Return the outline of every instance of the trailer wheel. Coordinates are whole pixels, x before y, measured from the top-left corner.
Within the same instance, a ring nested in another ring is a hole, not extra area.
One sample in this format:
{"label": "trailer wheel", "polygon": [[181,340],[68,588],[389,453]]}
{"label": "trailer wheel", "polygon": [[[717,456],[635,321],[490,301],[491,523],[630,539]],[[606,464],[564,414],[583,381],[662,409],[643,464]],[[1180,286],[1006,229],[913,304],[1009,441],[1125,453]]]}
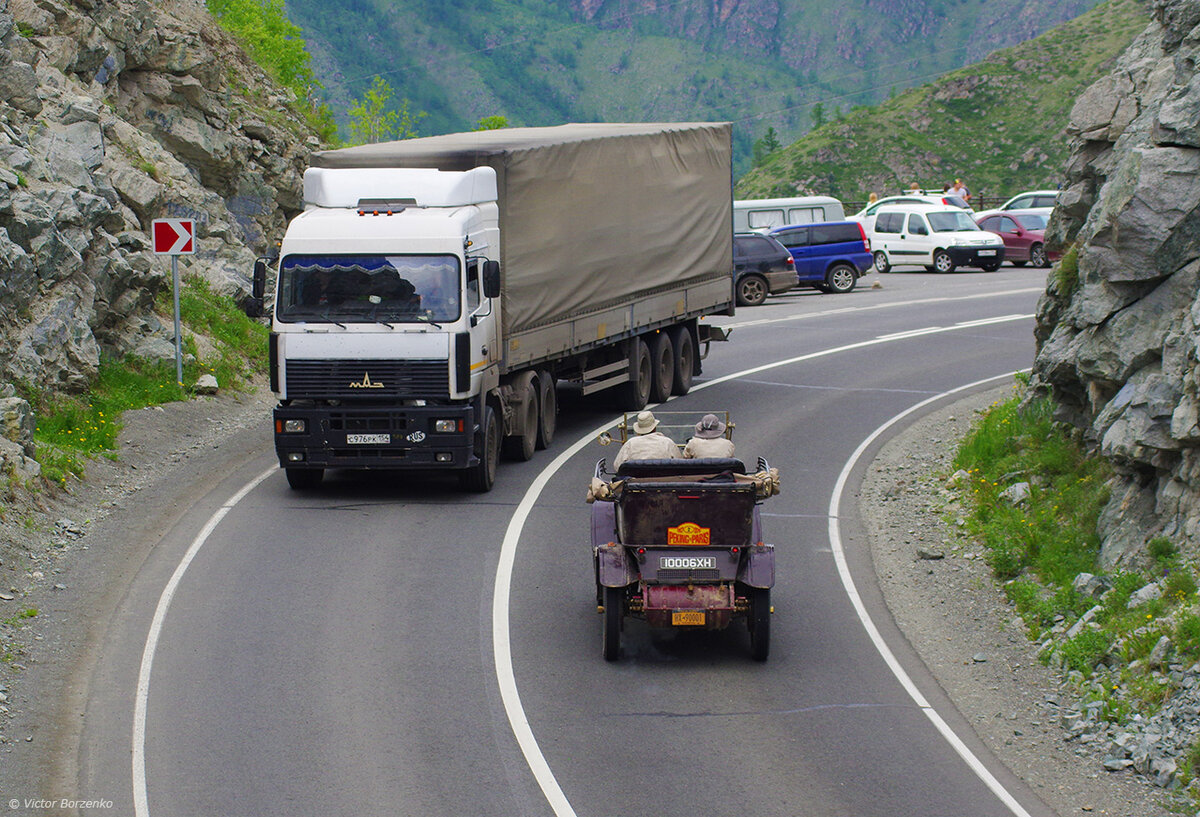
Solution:
{"label": "trailer wheel", "polygon": [[557,401],[556,378],[549,370],[543,370],[538,373],[537,381],[540,398],[538,404],[538,431],[536,445],[537,449],[547,449],[552,442],[556,431],[558,405]]}
{"label": "trailer wheel", "polygon": [[771,613],[770,588],[750,588],[750,609],[747,624],[749,629],[751,654],[752,658],[757,661],[764,661],[768,658],[770,643],[770,623]]}
{"label": "trailer wheel", "polygon": [[290,487],[294,490],[311,490],[316,488],[322,483],[324,470],[319,468],[286,468],[285,473]]}
{"label": "trailer wheel", "polygon": [[479,462],[467,471],[462,472],[460,477],[462,486],[467,489],[478,492],[489,492],[494,485],[499,461],[501,435],[498,420],[492,405],[486,405],[480,427],[475,443],[475,453]]}
{"label": "trailer wheel", "polygon": [[604,608],[602,637],[603,655],[606,661],[614,661],[619,658],[623,613],[622,609],[624,592],[622,588],[604,587],[602,595]]}
{"label": "trailer wheel", "polygon": [[652,382],[652,367],[650,353],[645,341],[641,337],[631,340],[629,356],[629,380],[617,387],[617,400],[620,408],[626,411],[637,412],[645,408],[649,400]]}
{"label": "trailer wheel", "polygon": [[693,343],[692,334],[687,326],[677,326],[672,328],[671,333],[674,362],[673,393],[677,395],[686,395],[691,388],[693,380],[695,360],[695,347]]}
{"label": "trailer wheel", "polygon": [[533,456],[535,451],[538,432],[538,394],[532,380],[526,389],[520,410],[523,416],[520,426],[522,433],[503,438],[503,452],[508,459],[518,461],[529,461]]}
{"label": "trailer wheel", "polygon": [[649,345],[652,368],[652,380],[650,400],[655,403],[661,403],[666,401],[672,393],[675,363],[673,348],[670,336],[664,331],[660,331],[652,335]]}

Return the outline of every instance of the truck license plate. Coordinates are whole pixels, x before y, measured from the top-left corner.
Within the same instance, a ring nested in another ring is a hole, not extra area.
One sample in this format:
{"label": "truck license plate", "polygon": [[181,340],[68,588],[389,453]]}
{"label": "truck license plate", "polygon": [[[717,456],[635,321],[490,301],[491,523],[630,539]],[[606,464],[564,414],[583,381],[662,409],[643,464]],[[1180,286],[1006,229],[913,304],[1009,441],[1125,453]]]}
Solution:
{"label": "truck license plate", "polygon": [[376,445],[389,444],[391,441],[391,434],[346,434],[346,440],[347,444],[354,445]]}
{"label": "truck license plate", "polygon": [[994,250],[980,250],[978,253],[979,256],[994,256],[997,252]]}
{"label": "truck license plate", "polygon": [[696,570],[707,569],[711,570],[717,567],[715,556],[696,557],[692,556],[664,556],[659,558],[659,570],[673,569]]}
{"label": "truck license plate", "polygon": [[690,610],[686,611],[672,611],[672,624],[678,626],[703,626],[705,622],[705,612],[697,610]]}

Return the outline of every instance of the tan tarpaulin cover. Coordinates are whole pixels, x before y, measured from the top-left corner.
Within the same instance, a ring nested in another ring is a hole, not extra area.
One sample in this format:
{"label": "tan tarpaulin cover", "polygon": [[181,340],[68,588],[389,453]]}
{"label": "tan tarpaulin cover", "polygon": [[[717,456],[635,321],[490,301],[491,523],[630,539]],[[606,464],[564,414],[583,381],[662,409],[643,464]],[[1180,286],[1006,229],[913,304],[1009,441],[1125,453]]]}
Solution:
{"label": "tan tarpaulin cover", "polygon": [[[510,334],[619,304],[687,283],[732,276],[732,191],[730,126],[724,123],[571,124],[544,128],[517,128],[444,135],[321,152],[311,158],[314,167],[431,167],[443,170],[463,170],[486,165],[496,169],[501,217],[501,255],[505,332]],[[688,310],[727,305],[731,296],[711,305],[688,304]]]}

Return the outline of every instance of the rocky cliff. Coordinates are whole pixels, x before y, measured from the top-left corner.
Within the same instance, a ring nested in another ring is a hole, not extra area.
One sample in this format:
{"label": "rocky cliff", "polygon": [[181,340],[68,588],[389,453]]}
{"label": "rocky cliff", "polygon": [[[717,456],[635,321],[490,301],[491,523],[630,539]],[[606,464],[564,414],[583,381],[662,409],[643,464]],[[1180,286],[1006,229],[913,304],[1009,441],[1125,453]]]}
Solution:
{"label": "rocky cliff", "polygon": [[198,236],[196,255],[180,257],[180,272],[205,276],[216,290],[239,298],[246,294],[253,259],[281,234],[287,218],[299,210],[303,161],[318,140],[288,105],[289,101],[206,12],[202,0],[0,0],[0,204],[0,474],[33,474],[30,407],[15,394],[13,383],[73,393],[82,391],[95,376],[102,355],[173,356],[173,326],[153,312],[157,293],[171,286],[169,259],[152,254],[148,230],[155,217],[194,218]]}
{"label": "rocky cliff", "polygon": [[1089,88],[1075,104],[1069,123],[1072,145],[1065,188],[1051,223],[1052,240],[1076,248],[1050,278],[1038,310],[1034,386],[1052,393],[1062,418],[1074,424],[1119,471],[1113,494],[1101,522],[1102,560],[1107,566],[1138,561],[1148,540],[1163,535],[1195,552],[1200,548],[1200,175],[1200,80],[1195,73],[1200,54],[1200,0],[1153,0],[1151,25],[1127,50],[1112,73]]}

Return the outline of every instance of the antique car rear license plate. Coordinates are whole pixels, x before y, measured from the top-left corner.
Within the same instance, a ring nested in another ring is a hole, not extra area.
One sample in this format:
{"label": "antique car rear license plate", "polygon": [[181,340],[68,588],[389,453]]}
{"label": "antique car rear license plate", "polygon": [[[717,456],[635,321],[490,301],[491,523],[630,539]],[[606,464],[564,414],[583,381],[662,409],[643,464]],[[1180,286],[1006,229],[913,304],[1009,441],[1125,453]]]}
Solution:
{"label": "antique car rear license plate", "polygon": [[391,441],[391,434],[346,434],[346,441],[348,445],[374,445],[389,444]]}
{"label": "antique car rear license plate", "polygon": [[690,610],[686,611],[672,611],[672,624],[679,626],[701,626],[705,624],[705,612],[701,610]]}
{"label": "antique car rear license plate", "polygon": [[717,565],[715,556],[698,557],[692,556],[661,556],[659,560],[659,570],[678,569],[688,570],[715,569]]}

